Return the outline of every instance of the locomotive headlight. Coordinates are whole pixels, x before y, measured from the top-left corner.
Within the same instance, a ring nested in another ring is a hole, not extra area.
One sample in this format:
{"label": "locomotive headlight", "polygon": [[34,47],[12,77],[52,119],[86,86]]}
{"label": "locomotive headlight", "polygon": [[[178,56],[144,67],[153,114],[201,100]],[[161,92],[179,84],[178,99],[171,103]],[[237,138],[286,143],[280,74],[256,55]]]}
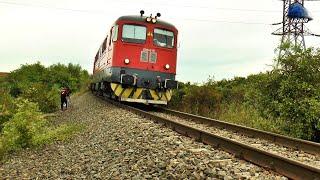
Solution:
{"label": "locomotive headlight", "polygon": [[146,20],[148,22],[149,22],[153,19],[151,17],[147,17]]}
{"label": "locomotive headlight", "polygon": [[129,64],[130,62],[130,60],[129,59],[125,59],[124,62],[125,64]]}
{"label": "locomotive headlight", "polygon": [[152,23],[156,23],[157,21],[157,19],[153,18],[152,21]]}
{"label": "locomotive headlight", "polygon": [[168,65],[167,63],[165,66],[165,70],[166,68],[168,70],[170,67],[169,63]]}

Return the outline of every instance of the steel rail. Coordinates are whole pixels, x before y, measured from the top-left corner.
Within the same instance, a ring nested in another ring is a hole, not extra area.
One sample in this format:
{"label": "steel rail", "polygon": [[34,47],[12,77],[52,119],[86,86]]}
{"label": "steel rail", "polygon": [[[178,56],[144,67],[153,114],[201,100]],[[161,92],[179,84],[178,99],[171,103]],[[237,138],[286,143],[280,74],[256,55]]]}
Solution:
{"label": "steel rail", "polygon": [[210,133],[170,120],[136,108],[116,102],[110,100],[106,100],[116,106],[127,110],[143,117],[148,118],[152,120],[157,123],[163,124],[172,129],[183,135],[193,138],[203,143],[208,144],[226,151],[233,154],[237,157],[243,159],[259,166],[269,169],[285,176],[292,179],[300,179],[307,180],[305,179],[315,180],[320,179],[320,169],[307,165],[301,163],[284,157],[279,156],[257,148],[249,146],[245,144],[241,143]]}
{"label": "steel rail", "polygon": [[298,139],[293,138],[277,134],[251,128],[226,122],[209,118],[190,114],[164,108],[158,108],[159,110],[169,114],[183,118],[190,119],[196,122],[204,123],[209,125],[212,126],[218,127],[233,131],[246,136],[258,138],[273,142],[273,143],[284,146],[289,148],[301,150],[308,153],[316,155],[320,155],[320,144],[314,142]]}

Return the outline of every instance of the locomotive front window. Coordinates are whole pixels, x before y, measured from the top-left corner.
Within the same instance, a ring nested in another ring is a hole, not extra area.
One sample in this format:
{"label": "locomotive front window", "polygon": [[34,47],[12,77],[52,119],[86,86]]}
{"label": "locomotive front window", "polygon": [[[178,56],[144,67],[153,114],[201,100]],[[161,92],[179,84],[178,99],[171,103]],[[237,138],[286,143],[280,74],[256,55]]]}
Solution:
{"label": "locomotive front window", "polygon": [[156,29],[158,28],[154,29],[154,36],[153,38],[154,44],[161,47],[172,48],[174,47],[174,34],[173,32],[161,29]]}
{"label": "locomotive front window", "polygon": [[134,25],[125,25],[123,26],[122,35],[122,39],[124,42],[137,43],[145,43],[146,39],[146,27],[142,26]]}

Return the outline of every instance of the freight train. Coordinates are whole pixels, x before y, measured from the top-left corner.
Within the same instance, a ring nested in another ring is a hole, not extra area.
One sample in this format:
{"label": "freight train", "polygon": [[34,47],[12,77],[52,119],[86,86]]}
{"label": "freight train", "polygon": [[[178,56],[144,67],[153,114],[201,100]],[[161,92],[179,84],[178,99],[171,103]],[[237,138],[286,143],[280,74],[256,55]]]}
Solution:
{"label": "freight train", "polygon": [[177,62],[177,41],[178,31],[175,26],[165,21],[159,20],[160,12],[155,16],[144,16],[144,11],[140,11],[140,15],[132,16],[123,16],[117,19],[111,28],[108,34],[101,45],[94,59],[93,80],[90,86],[92,92],[120,101],[150,104],[158,104],[165,105],[170,101],[172,94],[172,90],[178,88],[178,83],[175,79]]}

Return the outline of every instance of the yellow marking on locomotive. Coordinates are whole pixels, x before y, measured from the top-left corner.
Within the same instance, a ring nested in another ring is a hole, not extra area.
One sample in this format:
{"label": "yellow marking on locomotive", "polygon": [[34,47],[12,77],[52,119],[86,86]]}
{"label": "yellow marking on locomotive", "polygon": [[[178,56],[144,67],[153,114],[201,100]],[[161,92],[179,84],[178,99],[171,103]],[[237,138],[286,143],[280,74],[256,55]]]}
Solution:
{"label": "yellow marking on locomotive", "polygon": [[150,90],[150,92],[152,96],[155,100],[168,101],[172,100],[171,99],[172,94],[171,91],[173,90],[168,90],[164,92],[158,92],[155,90]]}
{"label": "yellow marking on locomotive", "polygon": [[[111,87],[114,92],[116,96],[125,98],[129,98],[138,99],[139,95],[142,93],[143,89],[144,88],[135,88],[131,87],[127,88],[123,88],[120,84],[112,83],[111,82]],[[129,96],[131,95],[132,97]]]}
{"label": "yellow marking on locomotive", "polygon": [[[123,88],[120,84],[112,83],[111,82],[111,87],[114,92],[116,96],[124,98],[142,99],[140,95],[141,95],[142,91],[147,89],[141,88],[135,88],[131,87],[127,88]],[[170,101],[172,96],[172,90],[168,90],[164,92],[159,92],[155,90],[150,90],[149,88],[149,91],[151,95],[154,100],[166,101]]]}
{"label": "yellow marking on locomotive", "polygon": [[132,97],[134,99],[138,99],[139,95],[142,93],[143,89],[141,88],[137,88],[135,92]]}
{"label": "yellow marking on locomotive", "polygon": [[128,98],[134,89],[132,88],[125,88],[123,94],[122,92],[121,97],[123,97]]}

